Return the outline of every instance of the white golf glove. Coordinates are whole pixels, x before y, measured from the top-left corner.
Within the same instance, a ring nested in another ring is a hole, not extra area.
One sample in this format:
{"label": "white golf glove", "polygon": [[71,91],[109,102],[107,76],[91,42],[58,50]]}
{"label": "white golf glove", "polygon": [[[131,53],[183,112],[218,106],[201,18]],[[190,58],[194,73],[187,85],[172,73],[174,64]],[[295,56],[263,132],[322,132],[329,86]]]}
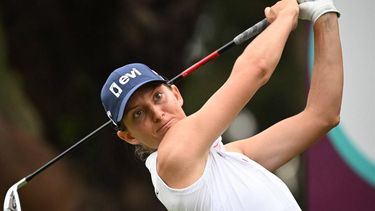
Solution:
{"label": "white golf glove", "polygon": [[318,18],[325,13],[334,12],[336,13],[338,17],[340,17],[340,13],[336,8],[334,5],[332,0],[297,0],[299,4],[299,9],[300,9],[299,13],[299,17],[300,19],[312,21],[314,24]]}

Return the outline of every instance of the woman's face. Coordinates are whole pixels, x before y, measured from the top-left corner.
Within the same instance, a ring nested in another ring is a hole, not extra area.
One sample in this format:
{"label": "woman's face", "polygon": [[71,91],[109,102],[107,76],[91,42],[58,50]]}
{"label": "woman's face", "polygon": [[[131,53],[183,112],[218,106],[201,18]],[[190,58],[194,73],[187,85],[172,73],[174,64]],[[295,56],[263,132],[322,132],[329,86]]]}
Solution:
{"label": "woman's face", "polygon": [[118,131],[117,136],[131,144],[140,144],[152,149],[157,149],[162,139],[168,130],[178,121],[186,117],[186,116],[182,108],[183,100],[177,87],[173,85],[170,87],[164,84],[150,84],[143,87],[136,91],[130,99],[126,107],[123,119],[123,123],[126,127],[126,131]]}

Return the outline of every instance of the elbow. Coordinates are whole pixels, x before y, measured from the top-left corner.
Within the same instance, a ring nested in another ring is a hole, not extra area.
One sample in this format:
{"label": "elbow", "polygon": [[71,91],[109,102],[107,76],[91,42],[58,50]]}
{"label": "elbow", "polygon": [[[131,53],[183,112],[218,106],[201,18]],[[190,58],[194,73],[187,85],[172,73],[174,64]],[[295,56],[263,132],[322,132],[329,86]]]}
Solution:
{"label": "elbow", "polygon": [[328,131],[336,127],[340,122],[340,112],[333,111],[329,112],[324,112],[319,114],[322,124]]}
{"label": "elbow", "polygon": [[326,113],[319,112],[310,109],[310,114],[313,116],[309,116],[313,119],[315,119],[318,126],[319,127],[323,130],[327,132],[339,125],[340,121],[340,115],[335,113],[330,114]]}
{"label": "elbow", "polygon": [[327,124],[329,129],[331,129],[337,126],[338,124],[339,126],[340,120],[340,116],[339,114],[337,115],[332,115],[331,117],[327,118]]}
{"label": "elbow", "polygon": [[237,60],[235,64],[235,69],[243,71],[244,74],[251,74],[253,78],[254,78],[259,82],[260,86],[262,86],[266,84],[269,80],[272,74],[273,70],[267,59],[263,58],[254,58],[250,60],[246,59],[241,56],[237,59]]}
{"label": "elbow", "polygon": [[267,60],[263,58],[264,59],[259,59],[256,61],[256,65],[254,65],[256,68],[256,73],[258,76],[260,80],[262,85],[266,84],[269,80],[270,79],[274,68],[272,67],[271,66]]}
{"label": "elbow", "polygon": [[338,125],[339,125],[340,121],[340,120],[339,116],[335,116],[337,117],[326,118],[322,118],[320,122],[320,127],[324,133],[327,133],[333,129]]}

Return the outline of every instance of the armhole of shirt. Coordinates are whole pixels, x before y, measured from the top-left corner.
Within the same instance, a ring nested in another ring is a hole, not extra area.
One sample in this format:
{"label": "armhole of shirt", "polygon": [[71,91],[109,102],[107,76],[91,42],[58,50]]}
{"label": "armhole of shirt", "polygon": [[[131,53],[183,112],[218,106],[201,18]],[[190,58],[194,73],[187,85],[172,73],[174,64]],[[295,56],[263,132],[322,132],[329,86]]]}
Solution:
{"label": "armhole of shirt", "polygon": [[[209,171],[209,167],[211,162],[212,162],[210,157],[211,155],[208,156],[205,166],[205,168],[201,176],[192,184],[184,188],[173,188],[168,186],[158,174],[156,168],[156,162],[157,156],[156,152],[149,156],[151,156],[149,162],[148,161],[146,161],[146,165],[150,166],[152,165],[153,176],[156,181],[154,181],[154,185],[157,190],[155,191],[161,191],[167,193],[171,193],[179,195],[187,195],[196,191],[201,188],[204,184],[204,181],[208,171]],[[153,164],[149,163],[150,162],[153,162]]]}

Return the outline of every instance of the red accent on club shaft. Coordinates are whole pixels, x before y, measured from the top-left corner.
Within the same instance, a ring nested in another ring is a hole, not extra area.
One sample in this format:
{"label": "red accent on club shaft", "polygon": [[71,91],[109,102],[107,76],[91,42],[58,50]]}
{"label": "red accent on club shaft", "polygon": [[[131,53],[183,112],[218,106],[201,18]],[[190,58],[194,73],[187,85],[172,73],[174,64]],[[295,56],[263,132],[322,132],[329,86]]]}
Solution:
{"label": "red accent on club shaft", "polygon": [[201,66],[205,64],[214,58],[218,57],[219,56],[221,55],[217,52],[219,51],[215,51],[213,52],[199,61],[197,62],[193,65],[187,69],[182,73],[182,76],[185,77],[197,69]]}

